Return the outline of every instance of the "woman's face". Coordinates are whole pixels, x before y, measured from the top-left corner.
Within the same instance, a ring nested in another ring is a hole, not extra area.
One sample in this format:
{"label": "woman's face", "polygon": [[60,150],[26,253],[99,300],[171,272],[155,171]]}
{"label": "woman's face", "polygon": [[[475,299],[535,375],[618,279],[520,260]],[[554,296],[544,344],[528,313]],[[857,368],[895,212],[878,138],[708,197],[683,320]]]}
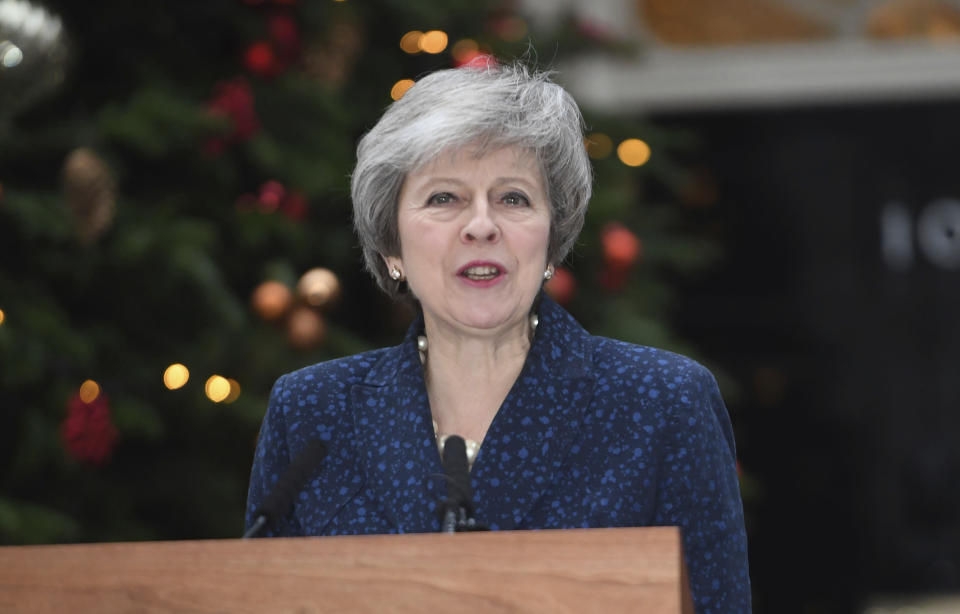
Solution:
{"label": "woman's face", "polygon": [[407,176],[399,197],[398,222],[401,247],[401,258],[387,258],[388,267],[398,264],[411,290],[421,303],[428,328],[470,334],[502,333],[513,328],[526,330],[526,318],[543,280],[550,230],[550,208],[543,179],[535,156],[523,148],[505,147],[478,157],[468,148],[438,156],[433,162]]}

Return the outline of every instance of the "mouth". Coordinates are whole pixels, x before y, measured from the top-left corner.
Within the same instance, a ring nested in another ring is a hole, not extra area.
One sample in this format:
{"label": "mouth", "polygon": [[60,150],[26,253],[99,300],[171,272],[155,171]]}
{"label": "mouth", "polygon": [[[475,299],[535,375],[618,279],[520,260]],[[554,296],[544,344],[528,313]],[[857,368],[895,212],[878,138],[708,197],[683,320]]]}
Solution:
{"label": "mouth", "polygon": [[484,264],[472,264],[468,265],[459,271],[459,275],[473,281],[491,281],[505,272],[498,266],[493,264],[486,263]]}

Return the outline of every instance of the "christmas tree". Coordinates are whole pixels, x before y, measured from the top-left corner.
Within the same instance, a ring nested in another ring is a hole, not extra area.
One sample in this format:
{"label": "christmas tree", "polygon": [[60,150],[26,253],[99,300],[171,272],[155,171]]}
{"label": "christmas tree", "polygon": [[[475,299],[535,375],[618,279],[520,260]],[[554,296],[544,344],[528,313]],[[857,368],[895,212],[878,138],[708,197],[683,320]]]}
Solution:
{"label": "christmas tree", "polygon": [[[240,534],[250,461],[271,385],[280,374],[311,363],[399,342],[411,314],[379,294],[361,268],[359,248],[350,226],[349,178],[357,140],[417,77],[440,67],[480,67],[504,57],[534,62],[541,45],[555,62],[586,48],[619,54],[628,45],[571,18],[551,33],[534,33],[510,6],[492,2],[227,0],[193,3],[99,1],[82,3],[0,0],[0,401],[6,426],[0,435],[0,543],[231,537]],[[689,139],[630,119],[597,117],[586,110],[589,134],[586,145],[596,167],[596,188],[586,228],[574,253],[547,289],[594,333],[691,353],[693,349],[670,334],[669,315],[672,276],[700,269],[716,252],[684,227],[691,218],[674,202],[702,203],[710,194],[680,163]]]}

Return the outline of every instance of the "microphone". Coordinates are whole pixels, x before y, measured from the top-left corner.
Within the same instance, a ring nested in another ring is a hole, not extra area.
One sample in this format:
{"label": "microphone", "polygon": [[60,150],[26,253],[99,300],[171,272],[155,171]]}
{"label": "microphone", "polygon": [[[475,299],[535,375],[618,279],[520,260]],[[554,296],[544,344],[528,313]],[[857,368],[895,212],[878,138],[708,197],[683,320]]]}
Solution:
{"label": "microphone", "polygon": [[248,530],[243,534],[244,539],[254,537],[267,526],[286,514],[293,505],[295,496],[328,453],[327,447],[322,440],[311,440],[296,456],[279,479],[275,487],[258,509],[254,513],[254,522]]}
{"label": "microphone", "polygon": [[442,465],[447,482],[447,497],[441,504],[439,510],[441,521],[441,532],[448,533],[467,531],[487,530],[487,527],[477,523],[474,517],[474,506],[472,500],[473,494],[469,474],[469,467],[464,439],[456,435],[447,436],[443,450]]}

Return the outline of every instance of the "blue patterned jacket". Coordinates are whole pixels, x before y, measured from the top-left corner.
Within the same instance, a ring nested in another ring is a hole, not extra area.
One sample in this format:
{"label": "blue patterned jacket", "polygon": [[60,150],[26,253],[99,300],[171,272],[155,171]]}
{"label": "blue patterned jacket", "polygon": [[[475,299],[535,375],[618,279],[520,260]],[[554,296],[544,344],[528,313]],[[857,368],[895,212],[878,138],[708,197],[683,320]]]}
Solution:
{"label": "blue patterned jacket", "polygon": [[[540,322],[521,373],[490,426],[471,472],[477,518],[496,530],[553,528],[679,525],[683,532],[684,548],[698,614],[751,611],[746,542],[731,425],[713,376],[695,361],[668,352],[589,335],[565,310],[543,295],[539,309]],[[436,509],[446,490],[436,476],[442,472],[416,341],[423,321],[417,321],[401,345],[317,364],[280,377],[273,389],[256,450],[247,504],[247,523],[293,457],[311,438],[325,440],[330,452],[299,495],[293,510],[269,531],[268,536],[432,532],[440,528]]]}

